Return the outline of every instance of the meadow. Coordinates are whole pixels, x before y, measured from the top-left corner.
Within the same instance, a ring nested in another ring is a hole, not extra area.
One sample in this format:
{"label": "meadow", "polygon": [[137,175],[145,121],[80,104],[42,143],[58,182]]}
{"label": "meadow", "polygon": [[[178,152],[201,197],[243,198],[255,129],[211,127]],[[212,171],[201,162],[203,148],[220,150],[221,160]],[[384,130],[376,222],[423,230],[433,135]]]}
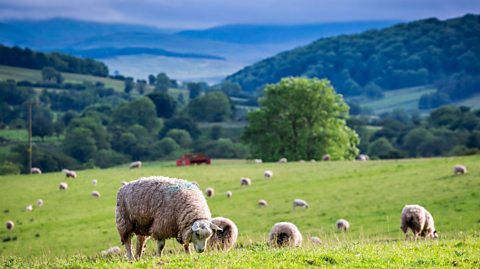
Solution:
{"label": "meadow", "polygon": [[[243,160],[214,160],[211,166],[175,167],[173,162],[147,162],[141,169],[129,170],[127,165],[103,170],[99,169],[78,171],[78,179],[65,179],[61,172],[38,175],[1,176],[0,181],[3,190],[0,200],[1,221],[13,220],[17,225],[11,233],[2,227],[0,231],[0,268],[32,267],[47,268],[165,268],[193,267],[200,268],[303,268],[309,266],[328,266],[366,268],[432,267],[457,267],[474,268],[480,266],[480,198],[480,156],[359,162],[353,161],[270,163],[256,164]],[[213,186],[216,194],[207,200],[213,215],[231,218],[239,227],[239,238],[236,248],[228,253],[212,252],[187,256],[182,253],[181,246],[174,240],[168,240],[162,259],[154,256],[156,243],[148,241],[145,259],[130,264],[123,256],[102,258],[100,252],[112,246],[121,246],[115,226],[115,212],[116,194],[123,180],[128,181],[150,175],[161,175],[197,181],[203,190]],[[414,242],[406,241],[400,229],[400,214],[404,204],[422,204],[433,214],[440,239]],[[284,249],[272,249],[266,244],[268,233],[273,224],[280,221],[294,222],[303,234],[304,242],[302,248]],[[338,218],[350,220],[351,228],[347,233],[337,232],[334,225]],[[470,169],[467,175],[454,176],[452,170],[454,164],[464,164]],[[310,209],[292,209],[292,200],[302,198],[310,204]],[[251,177],[252,186],[240,187],[240,177]],[[312,245],[308,239],[312,235],[322,239],[322,245]],[[271,180],[264,180],[263,173],[267,168],[275,173]],[[266,199],[270,206],[262,209],[256,205],[259,199]],[[58,191],[58,184],[63,181],[69,184],[68,191]],[[90,196],[94,189],[102,194],[98,200]],[[43,208],[35,206],[38,197],[44,200]],[[35,205],[32,213],[24,210],[28,204]],[[233,192],[232,199],[225,196],[227,189]],[[91,185],[92,179],[98,179],[98,186]]]}

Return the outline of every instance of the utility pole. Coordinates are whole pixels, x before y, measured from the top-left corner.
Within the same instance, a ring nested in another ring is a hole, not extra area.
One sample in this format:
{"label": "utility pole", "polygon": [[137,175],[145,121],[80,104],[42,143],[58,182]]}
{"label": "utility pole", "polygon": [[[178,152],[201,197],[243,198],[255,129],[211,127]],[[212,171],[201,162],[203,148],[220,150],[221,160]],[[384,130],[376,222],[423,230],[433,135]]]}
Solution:
{"label": "utility pole", "polygon": [[32,168],[32,102],[29,102],[29,128],[28,132],[29,140],[29,146],[28,150],[29,154],[29,172],[31,175],[32,171],[31,172]]}

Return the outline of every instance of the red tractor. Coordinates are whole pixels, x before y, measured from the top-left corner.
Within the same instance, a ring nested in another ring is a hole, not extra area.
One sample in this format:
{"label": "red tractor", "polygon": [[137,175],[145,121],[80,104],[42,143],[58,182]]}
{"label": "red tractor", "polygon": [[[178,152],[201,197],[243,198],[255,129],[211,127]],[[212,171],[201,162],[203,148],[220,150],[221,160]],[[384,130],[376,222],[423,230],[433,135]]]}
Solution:
{"label": "red tractor", "polygon": [[193,164],[200,164],[204,163],[209,165],[210,163],[211,165],[211,158],[203,154],[199,153],[188,153],[190,154],[185,154],[178,159],[177,158],[176,165],[179,166],[185,166]]}

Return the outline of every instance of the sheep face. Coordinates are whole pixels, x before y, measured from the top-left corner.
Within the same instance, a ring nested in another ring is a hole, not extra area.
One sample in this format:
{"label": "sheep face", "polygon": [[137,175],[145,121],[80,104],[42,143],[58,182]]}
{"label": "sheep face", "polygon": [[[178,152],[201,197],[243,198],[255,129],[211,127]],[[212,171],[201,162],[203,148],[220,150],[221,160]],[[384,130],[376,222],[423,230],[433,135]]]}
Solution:
{"label": "sheep face", "polygon": [[193,223],[192,228],[192,242],[194,246],[196,252],[201,253],[205,251],[206,247],[207,240],[213,235],[213,230],[219,230],[219,231],[223,230],[216,225],[207,220],[198,220]]}

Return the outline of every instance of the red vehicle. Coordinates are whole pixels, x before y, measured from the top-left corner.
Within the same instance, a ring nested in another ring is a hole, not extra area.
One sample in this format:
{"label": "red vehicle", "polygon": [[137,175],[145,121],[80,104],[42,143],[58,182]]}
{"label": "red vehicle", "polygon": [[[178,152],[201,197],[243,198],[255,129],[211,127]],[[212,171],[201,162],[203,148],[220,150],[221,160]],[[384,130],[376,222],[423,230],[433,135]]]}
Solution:
{"label": "red vehicle", "polygon": [[201,153],[190,153],[182,156],[181,158],[177,159],[176,164],[178,166],[184,166],[194,164],[200,164],[204,163],[209,165],[210,163],[211,165],[211,158]]}

